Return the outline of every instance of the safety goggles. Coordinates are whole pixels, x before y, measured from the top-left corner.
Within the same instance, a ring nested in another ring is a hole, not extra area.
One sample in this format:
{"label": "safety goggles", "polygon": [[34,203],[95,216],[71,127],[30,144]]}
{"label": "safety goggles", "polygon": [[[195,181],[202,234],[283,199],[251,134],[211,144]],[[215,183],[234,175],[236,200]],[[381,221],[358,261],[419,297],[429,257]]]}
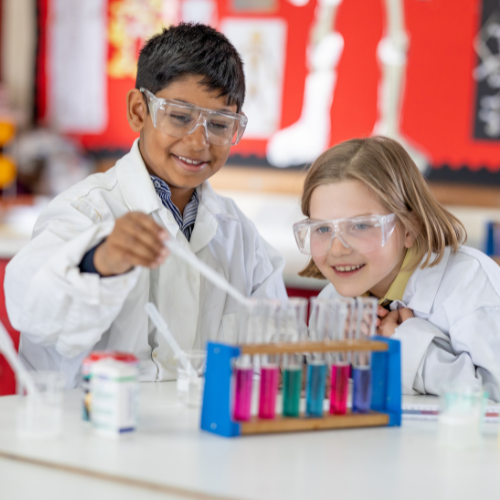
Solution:
{"label": "safety goggles", "polygon": [[296,241],[300,251],[313,257],[320,257],[328,254],[336,236],[345,247],[360,253],[365,254],[384,246],[392,234],[396,226],[397,220],[395,213],[386,215],[375,215],[341,219],[320,221],[307,219],[294,224],[293,228]]}
{"label": "safety goggles", "polygon": [[199,125],[204,127],[206,136],[209,142],[217,146],[236,145],[243,135],[248,119],[243,114],[211,110],[190,104],[168,99],[159,98],[146,89],[140,88],[141,92],[146,96],[154,127],[162,132],[175,137],[183,137],[193,132]]}

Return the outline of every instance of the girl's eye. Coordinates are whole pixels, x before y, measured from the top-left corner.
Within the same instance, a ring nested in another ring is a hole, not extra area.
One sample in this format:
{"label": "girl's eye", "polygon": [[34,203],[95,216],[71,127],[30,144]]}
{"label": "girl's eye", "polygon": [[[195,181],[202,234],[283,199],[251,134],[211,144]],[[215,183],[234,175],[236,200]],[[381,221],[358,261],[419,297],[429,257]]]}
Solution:
{"label": "girl's eye", "polygon": [[363,223],[360,223],[353,225],[352,229],[355,230],[362,231],[368,229],[369,229],[370,226],[367,224]]}
{"label": "girl's eye", "polygon": [[328,226],[320,226],[316,228],[316,232],[320,234],[326,234],[330,232],[331,232],[331,228]]}

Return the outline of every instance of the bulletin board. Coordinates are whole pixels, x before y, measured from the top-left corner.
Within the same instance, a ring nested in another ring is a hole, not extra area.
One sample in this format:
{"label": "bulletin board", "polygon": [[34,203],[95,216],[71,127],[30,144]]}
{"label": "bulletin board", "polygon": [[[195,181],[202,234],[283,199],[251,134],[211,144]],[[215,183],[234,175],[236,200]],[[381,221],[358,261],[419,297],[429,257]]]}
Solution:
{"label": "bulletin board", "polygon": [[[209,23],[226,33],[244,57],[247,81],[247,98],[244,109],[249,117],[248,130],[240,144],[232,148],[231,164],[270,166],[267,155],[272,136],[298,122],[303,114],[306,79],[311,70],[310,52],[320,0],[85,0],[38,0],[38,23],[39,33],[36,101],[38,122],[52,124],[93,152],[126,152],[136,136],[129,128],[126,120],[125,95],[135,85],[135,62],[142,42],[164,26],[184,20],[196,20]],[[402,0],[408,47],[400,105],[399,128],[402,135],[430,161],[426,174],[431,179],[500,184],[500,37],[500,6],[496,0]],[[378,95],[382,74],[377,48],[387,31],[385,0],[342,0],[335,15],[335,26],[330,29],[342,36],[343,49],[335,69],[335,81],[330,95],[328,146],[350,138],[371,135],[379,118]],[[78,26],[78,19],[92,20],[84,29]],[[68,63],[77,65],[68,72]],[[83,54],[76,59],[75,51]]]}

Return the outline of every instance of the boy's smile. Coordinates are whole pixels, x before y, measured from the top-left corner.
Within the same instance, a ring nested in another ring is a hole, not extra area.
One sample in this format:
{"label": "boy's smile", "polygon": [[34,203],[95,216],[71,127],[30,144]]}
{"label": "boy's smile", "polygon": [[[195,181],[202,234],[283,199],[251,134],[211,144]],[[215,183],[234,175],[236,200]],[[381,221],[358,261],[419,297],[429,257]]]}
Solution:
{"label": "boy's smile", "polygon": [[[407,249],[413,245],[413,239],[404,229],[399,221],[393,233],[384,246],[368,253],[362,254],[346,247],[338,237],[334,237],[328,254],[321,257],[314,257],[315,264],[325,277],[332,283],[339,294],[346,297],[354,297],[359,296],[369,291],[379,298],[384,296],[399,271]],[[390,213],[380,202],[372,190],[359,181],[355,180],[347,180],[341,182],[318,186],[312,193],[310,204],[310,218],[316,220],[328,220],[355,217],[365,215],[385,215]]]}
{"label": "boy's smile", "polygon": [[[204,126],[198,126],[192,133],[180,138],[165,134],[154,127],[151,115],[147,113],[146,103],[140,90],[135,89],[129,93],[129,122],[133,129],[140,132],[139,148],[148,171],[166,181],[172,192],[172,200],[182,213],[186,205],[189,201],[195,188],[220,170],[228,158],[230,150],[230,144],[223,146],[214,145],[209,143]],[[175,81],[157,93],[157,97],[176,100],[215,110],[236,112],[236,104],[229,106],[226,101],[226,96],[220,97],[220,91],[209,91],[206,86],[200,83],[204,77],[197,75],[188,75],[184,78]]]}

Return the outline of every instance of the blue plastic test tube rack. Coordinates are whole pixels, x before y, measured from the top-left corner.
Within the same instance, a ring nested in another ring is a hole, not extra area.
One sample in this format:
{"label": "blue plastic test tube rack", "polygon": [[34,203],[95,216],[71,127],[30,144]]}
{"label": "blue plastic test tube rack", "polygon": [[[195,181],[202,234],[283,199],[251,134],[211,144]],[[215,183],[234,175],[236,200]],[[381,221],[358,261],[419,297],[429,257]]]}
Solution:
{"label": "blue plastic test tube rack", "polygon": [[[366,414],[330,415],[326,414],[318,418],[288,418],[278,417],[273,421],[267,421],[261,425],[257,418],[249,422],[237,422],[232,419],[232,384],[233,360],[244,354],[248,354],[248,349],[258,350],[261,346],[262,352],[270,348],[278,352],[289,352],[290,344],[270,344],[262,345],[254,344],[243,347],[211,342],[207,343],[207,360],[201,422],[201,429],[216,434],[227,437],[258,433],[372,426],[400,426],[402,413],[401,404],[401,358],[399,341],[376,336],[357,350],[372,351],[372,389],[371,412]],[[324,353],[326,343],[292,344],[303,352],[308,352],[321,345]],[[340,350],[335,346],[342,343],[329,342],[326,349],[332,352]],[[350,340],[349,350],[353,350],[353,344]]]}

